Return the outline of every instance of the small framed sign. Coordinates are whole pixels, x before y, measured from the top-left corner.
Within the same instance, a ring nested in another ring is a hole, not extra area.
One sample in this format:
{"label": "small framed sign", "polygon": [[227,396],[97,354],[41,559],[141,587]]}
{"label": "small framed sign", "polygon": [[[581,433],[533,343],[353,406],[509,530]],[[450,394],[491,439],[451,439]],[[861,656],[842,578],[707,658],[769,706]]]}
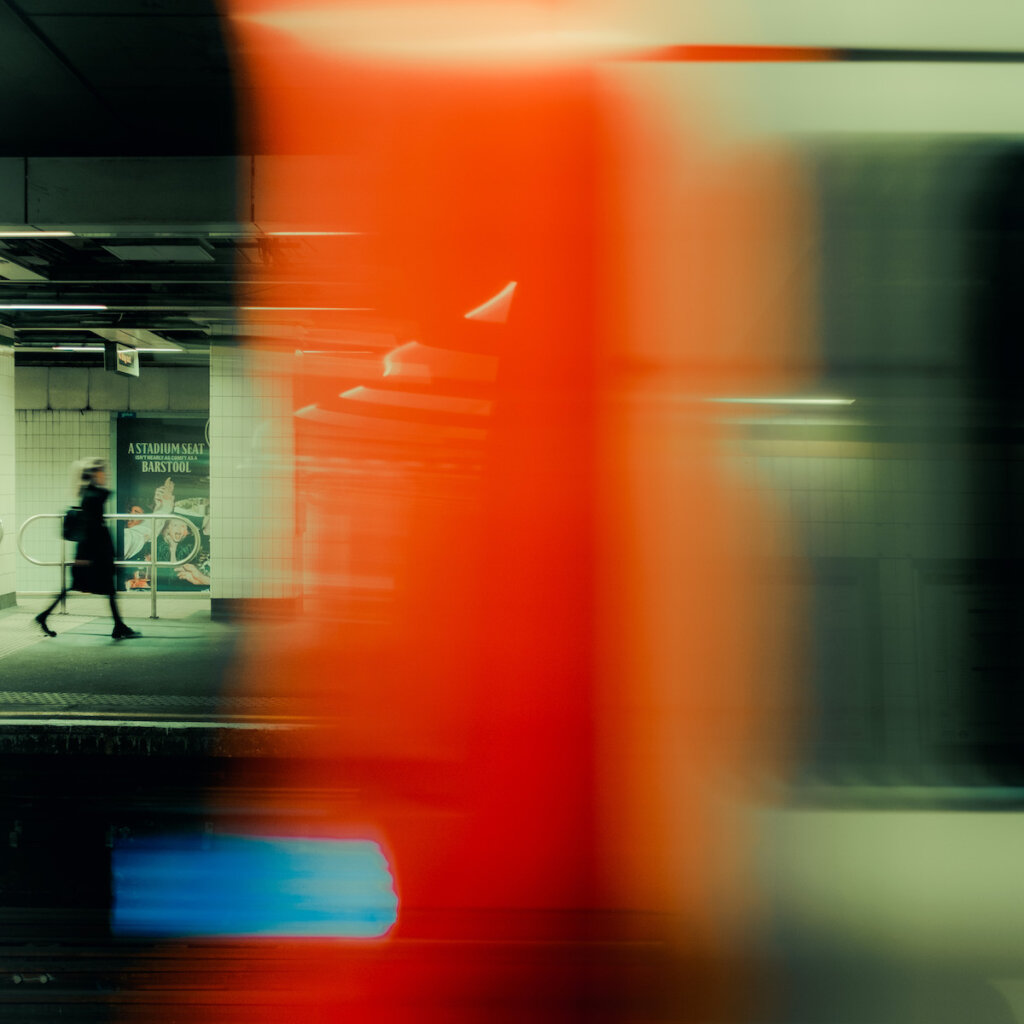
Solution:
{"label": "small framed sign", "polygon": [[139,373],[139,353],[130,346],[117,342],[106,342],[104,348],[104,366],[107,371],[138,377]]}

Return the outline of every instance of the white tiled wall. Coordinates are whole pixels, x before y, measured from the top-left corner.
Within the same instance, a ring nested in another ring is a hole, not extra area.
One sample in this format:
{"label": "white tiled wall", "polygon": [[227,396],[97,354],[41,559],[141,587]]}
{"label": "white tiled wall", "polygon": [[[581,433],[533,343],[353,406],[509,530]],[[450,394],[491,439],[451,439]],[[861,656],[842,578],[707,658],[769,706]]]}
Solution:
{"label": "white tiled wall", "polygon": [[[37,514],[62,512],[70,504],[70,465],[75,460],[92,456],[110,459],[110,412],[19,410],[15,414],[14,454],[17,471],[17,498],[14,518],[19,526],[28,518]],[[27,528],[24,539],[25,550],[41,561],[54,561],[60,557],[59,531],[55,521],[41,520]],[[59,580],[58,569],[50,567],[38,567],[17,556],[17,588],[19,592],[56,592]]]}
{"label": "white tiled wall", "polygon": [[128,378],[107,372],[99,368],[22,366],[17,368],[15,401],[17,409],[32,409],[157,412],[207,411],[208,405],[208,371],[203,367],[164,367],[147,366],[139,378]]}
{"label": "white tiled wall", "polygon": [[15,591],[16,555],[15,540],[16,526],[15,503],[15,457],[14,364],[13,350],[0,347],[0,521],[4,534],[0,541],[0,599]]}
{"label": "white tiled wall", "polygon": [[215,528],[216,561],[211,593],[214,599],[277,598],[293,596],[297,588],[293,553],[294,507],[291,378],[285,355],[215,345],[211,347],[210,378],[210,439],[211,511]]}

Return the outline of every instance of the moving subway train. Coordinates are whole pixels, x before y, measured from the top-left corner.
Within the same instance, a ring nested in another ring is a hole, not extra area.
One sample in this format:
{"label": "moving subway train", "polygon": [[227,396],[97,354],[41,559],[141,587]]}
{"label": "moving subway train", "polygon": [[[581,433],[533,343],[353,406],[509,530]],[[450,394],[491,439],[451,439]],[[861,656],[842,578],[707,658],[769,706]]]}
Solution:
{"label": "moving subway train", "polygon": [[[222,358],[252,416],[249,452],[224,478],[263,513],[252,548],[266,554],[268,600],[218,679],[225,697],[259,690],[284,724],[271,756],[229,751],[192,789],[202,827],[153,820],[111,841],[110,939],[175,960],[181,984],[160,988],[164,1019],[426,1022],[569,1021],[887,1024],[1024,1021],[1024,954],[1015,868],[1023,847],[1018,565],[1020,540],[1018,293],[1024,167],[1014,89],[1024,71],[1023,16],[992,0],[961,9],[909,0],[839,11],[805,3],[410,3],[226,0],[222,12],[244,145],[262,158],[254,189],[263,234],[302,240],[301,272],[262,262],[239,288],[237,346]],[[152,976],[125,969],[112,1011],[120,1021],[153,1019]],[[213,574],[213,595],[248,597]]]}

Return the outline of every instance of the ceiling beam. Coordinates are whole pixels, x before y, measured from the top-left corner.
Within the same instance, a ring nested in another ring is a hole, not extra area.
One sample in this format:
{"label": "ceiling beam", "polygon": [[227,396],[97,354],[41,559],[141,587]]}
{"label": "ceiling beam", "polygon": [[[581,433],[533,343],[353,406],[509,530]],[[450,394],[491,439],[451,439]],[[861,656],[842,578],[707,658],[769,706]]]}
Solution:
{"label": "ceiling beam", "polygon": [[155,349],[171,351],[181,351],[183,346],[163,338],[150,331],[142,329],[116,329],[90,328],[91,333],[101,338],[105,341],[120,343],[138,349]]}

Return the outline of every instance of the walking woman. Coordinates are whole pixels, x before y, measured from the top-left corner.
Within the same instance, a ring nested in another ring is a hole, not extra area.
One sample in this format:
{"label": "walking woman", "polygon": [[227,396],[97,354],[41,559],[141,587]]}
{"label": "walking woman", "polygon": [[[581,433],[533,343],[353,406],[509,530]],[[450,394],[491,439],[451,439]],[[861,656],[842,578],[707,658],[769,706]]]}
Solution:
{"label": "walking woman", "polygon": [[[115,640],[135,638],[141,634],[127,626],[120,614],[115,597],[115,557],[113,541],[104,521],[103,512],[105,502],[110,493],[106,488],[106,462],[98,458],[91,458],[75,464],[73,468],[73,489],[76,494],[76,503],[80,508],[81,529],[71,573],[71,590],[108,596],[114,625],[112,636]],[[69,588],[65,587],[45,610],[35,618],[46,635],[52,637],[58,635],[47,626],[47,617],[66,594]]]}

